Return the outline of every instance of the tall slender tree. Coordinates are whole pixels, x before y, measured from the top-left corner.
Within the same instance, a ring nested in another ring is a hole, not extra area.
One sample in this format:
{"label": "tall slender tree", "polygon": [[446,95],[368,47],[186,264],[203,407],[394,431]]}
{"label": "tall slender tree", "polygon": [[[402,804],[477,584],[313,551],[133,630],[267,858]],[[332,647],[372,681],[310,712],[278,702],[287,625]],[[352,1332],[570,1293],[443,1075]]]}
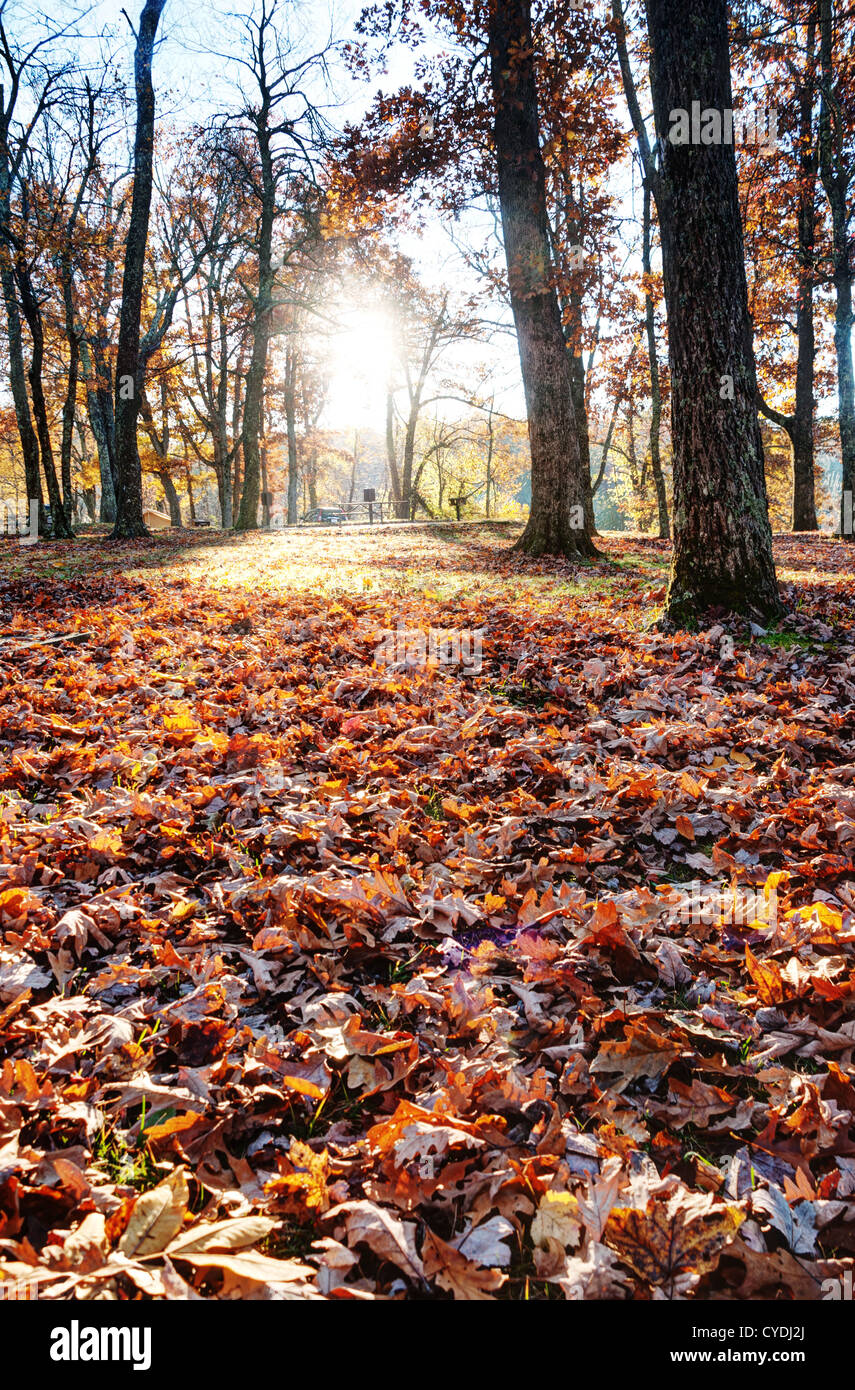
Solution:
{"label": "tall slender tree", "polygon": [[[21,266],[22,252],[20,239],[15,230],[12,205],[13,193],[32,135],[43,115],[56,99],[61,72],[45,62],[43,50],[55,35],[51,32],[40,38],[28,49],[19,49],[5,27],[8,0],[0,0],[0,53],[2,80],[0,84],[0,281],[6,314],[10,386],[24,465],[28,499],[38,502],[39,532],[43,536],[51,533],[44,504],[41,476],[40,437],[44,431],[34,426],[27,386],[28,374],[25,364],[18,272]],[[31,84],[32,106],[25,121],[15,125],[23,84]]]}
{"label": "tall slender tree", "polygon": [[[785,432],[792,448],[792,530],[817,531],[814,432],[816,358],[815,297],[824,247],[817,200],[818,166],[818,10],[815,0],[758,0],[749,20],[744,10],[732,27],[734,84],[738,108],[752,98],[756,108],[775,111],[776,141],[745,145],[738,162],[749,295],[757,354],[760,414]],[[782,388],[793,403],[788,411],[766,399]],[[793,334],[796,360],[782,354],[782,341]]]}
{"label": "tall slender tree", "polygon": [[166,0],[145,0],[136,35],[135,78],[137,113],[134,152],[134,179],[130,218],[125,246],[121,312],[116,360],[115,404],[116,472],[116,521],[112,536],[116,539],[148,535],[143,516],[142,480],[137,431],[143,381],[140,369],[140,330],[146,250],[153,182],[155,99],[152,78],[152,62],[156,33]]}
{"label": "tall slender tree", "polygon": [[661,413],[661,386],[657,352],[654,297],[651,285],[652,270],[651,249],[652,236],[651,193],[649,182],[645,182],[643,195],[642,262],[642,272],[644,279],[645,307],[645,329],[647,344],[651,407],[649,439],[649,462],[657,500],[658,534],[661,539],[669,539],[670,530],[665,479],[661,460],[660,437]]}
{"label": "tall slender tree", "polygon": [[584,477],[574,411],[570,363],[566,347],[553,271],[546,202],[546,173],[540,142],[538,103],[532,42],[530,0],[489,0],[488,23],[494,140],[503,234],[512,310],[516,329],[527,409],[531,457],[532,498],[529,519],[517,548],[531,554],[589,555],[595,553],[585,504],[590,481]]}
{"label": "tall slender tree", "polygon": [[[288,29],[289,0],[256,0],[244,21],[245,52],[239,61],[250,76],[246,103],[231,130],[230,151],[258,214],[252,247],[256,268],[256,285],[244,285],[253,309],[252,341],[244,391],[242,434],[243,478],[236,530],[256,528],[261,487],[261,438],[263,431],[263,397],[270,339],[274,331],[276,273],[317,234],[316,206],[310,191],[314,182],[313,153],[321,141],[325,125],[319,111],[304,92],[308,76],[325,71],[326,48],[302,56],[293,49]],[[273,254],[278,221],[288,209],[294,214],[288,236],[282,239],[281,254]]]}
{"label": "tall slender tree", "polygon": [[840,516],[841,533],[849,542],[855,539],[852,527],[852,500],[855,489],[855,371],[853,367],[852,333],[854,325],[852,252],[850,246],[850,224],[853,214],[849,193],[855,179],[855,123],[852,118],[854,65],[850,61],[847,72],[849,84],[841,80],[839,52],[843,17],[835,0],[819,0],[821,91],[820,129],[820,177],[831,212],[835,301],[835,325],[834,332],[838,385],[838,414],[842,471],[842,490]]}

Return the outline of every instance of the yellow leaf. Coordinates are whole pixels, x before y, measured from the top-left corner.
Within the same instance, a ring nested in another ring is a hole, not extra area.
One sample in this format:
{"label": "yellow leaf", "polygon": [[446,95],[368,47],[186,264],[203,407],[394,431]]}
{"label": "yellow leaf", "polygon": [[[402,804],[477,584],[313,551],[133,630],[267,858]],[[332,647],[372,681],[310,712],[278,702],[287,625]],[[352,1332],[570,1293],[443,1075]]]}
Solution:
{"label": "yellow leaf", "polygon": [[296,1171],[278,1176],[265,1184],[265,1192],[284,1199],[285,1209],[304,1219],[326,1212],[330,1206],[328,1183],[330,1161],[328,1152],[315,1153],[309,1146],[301,1141],[293,1139],[287,1160]]}
{"label": "yellow leaf", "polygon": [[817,901],[786,913],[787,918],[799,915],[802,920],[808,920],[815,915],[820,923],[835,931],[841,930],[842,924],[842,915],[821,901]]}
{"label": "yellow leaf", "polygon": [[164,728],[171,732],[194,731],[199,727],[188,712],[182,711],[171,715],[165,714],[163,717]]}
{"label": "yellow leaf", "polygon": [[530,1230],[534,1244],[543,1248],[548,1248],[550,1240],[555,1240],[563,1248],[575,1247],[579,1242],[581,1230],[581,1222],[578,1200],[571,1194],[564,1191],[547,1191],[542,1196]]}
{"label": "yellow leaf", "polygon": [[281,1078],[282,1085],[287,1087],[292,1090],[311,1098],[322,1099],[325,1093],[316,1085],[308,1080],[290,1075],[286,1075]]}

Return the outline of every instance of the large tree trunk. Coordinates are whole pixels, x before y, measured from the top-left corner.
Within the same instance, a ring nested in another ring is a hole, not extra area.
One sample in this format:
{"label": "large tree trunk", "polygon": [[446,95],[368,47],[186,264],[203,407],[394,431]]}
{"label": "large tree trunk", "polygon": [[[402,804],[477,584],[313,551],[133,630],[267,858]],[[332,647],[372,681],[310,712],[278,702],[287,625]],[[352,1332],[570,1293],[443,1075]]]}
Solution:
{"label": "large tree trunk", "polygon": [[762,440],[756,405],[757,389],[744,263],[735,156],[732,144],[676,144],[669,139],[670,113],[699,101],[701,109],[732,109],[726,0],[694,0],[689,8],[670,0],[646,0],[651,57],[651,84],[657,133],[663,153],[662,171],[653,184],[658,209],[669,332],[674,488],[674,549],[666,615],[675,622],[688,622],[712,606],[769,616],[782,611],[774,567],[766,491]]}
{"label": "large tree trunk", "polygon": [[157,28],[166,0],[146,0],[140,19],[135,54],[135,78],[137,113],[134,153],[134,176],[130,219],[125,248],[121,311],[116,361],[116,381],[115,400],[117,512],[112,538],[142,537],[148,534],[143,518],[142,476],[137,437],[137,424],[142,384],[140,356],[140,326],[146,251],[152,190],[155,101],[151,74],[153,50]]}
{"label": "large tree trunk", "polygon": [[851,174],[846,158],[841,103],[834,98],[834,26],[841,18],[834,14],[833,0],[820,0],[820,47],[822,96],[820,118],[820,175],[831,213],[834,267],[835,307],[834,335],[838,383],[838,412],[842,470],[842,490],[840,516],[841,532],[848,541],[854,540],[851,525],[852,497],[855,486],[855,378],[852,347],[853,304],[848,227],[847,195]]}
{"label": "large tree trunk", "polygon": [[494,138],[503,234],[512,310],[515,322],[527,409],[531,459],[531,507],[527,526],[516,548],[528,553],[575,556],[595,554],[586,513],[586,495],[591,487],[583,472],[572,395],[571,371],[554,281],[547,216],[545,168],[540,147],[538,106],[532,45],[530,0],[490,0],[488,16]]}

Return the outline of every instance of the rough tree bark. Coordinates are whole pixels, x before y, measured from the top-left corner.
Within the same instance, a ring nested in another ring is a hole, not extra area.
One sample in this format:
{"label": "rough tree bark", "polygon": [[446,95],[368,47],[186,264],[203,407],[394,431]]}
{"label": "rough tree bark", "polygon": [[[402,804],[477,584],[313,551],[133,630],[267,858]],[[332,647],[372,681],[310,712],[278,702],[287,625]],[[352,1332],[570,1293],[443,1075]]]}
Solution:
{"label": "rough tree bark", "polygon": [[702,109],[732,109],[726,0],[694,0],[690,8],[669,0],[646,0],[654,112],[663,163],[652,184],[658,210],[669,333],[674,489],[674,549],[666,612],[671,622],[686,623],[713,606],[769,617],[782,611],[774,567],[766,491],[762,440],[756,406],[757,388],[744,262],[735,155],[732,144],[677,144],[669,140],[670,113],[699,101]]}
{"label": "rough tree bark", "polygon": [[547,213],[545,168],[540,146],[538,105],[532,43],[530,0],[489,0],[488,29],[493,110],[493,130],[503,234],[512,310],[516,328],[527,410],[531,458],[531,504],[529,520],[516,548],[526,553],[583,556],[596,554],[586,513],[586,492],[590,485],[583,472],[572,395],[571,371],[554,280]]}
{"label": "rough tree bark", "polygon": [[157,28],[166,0],[145,0],[139,23],[135,54],[135,81],[137,112],[134,152],[134,177],[130,218],[125,248],[121,309],[116,364],[115,415],[116,449],[116,519],[112,539],[147,536],[148,532],[143,519],[142,477],[137,438],[137,424],[140,405],[140,326],[146,249],[152,191],[155,102],[152,80],[152,57]]}

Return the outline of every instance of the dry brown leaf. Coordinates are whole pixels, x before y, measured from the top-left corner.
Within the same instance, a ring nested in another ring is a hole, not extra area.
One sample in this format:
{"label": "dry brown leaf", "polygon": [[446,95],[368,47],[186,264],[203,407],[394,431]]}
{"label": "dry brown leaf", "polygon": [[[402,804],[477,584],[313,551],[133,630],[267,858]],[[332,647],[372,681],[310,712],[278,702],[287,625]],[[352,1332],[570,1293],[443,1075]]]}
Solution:
{"label": "dry brown leaf", "polygon": [[396,1265],[411,1279],[424,1279],[424,1268],[415,1246],[415,1223],[402,1221],[392,1213],[367,1200],[342,1203],[327,1213],[327,1219],[342,1218],[347,1234],[347,1242],[350,1247],[360,1243],[368,1245],[375,1255]]}
{"label": "dry brown leaf", "polygon": [[189,1200],[189,1192],[183,1167],[178,1168],[157,1186],[142,1194],[134,1201],[127,1226],[118,1243],[118,1251],[128,1257],[141,1257],[162,1252],[181,1228]]}
{"label": "dry brown leaf", "polygon": [[698,1276],[716,1267],[725,1244],[735,1235],[745,1215],[735,1208],[716,1203],[712,1194],[695,1194],[678,1187],[668,1197],[659,1192],[650,1197],[644,1209],[625,1207],[613,1208],[606,1224],[604,1240],[635,1273],[651,1286],[671,1292],[681,1275]]}
{"label": "dry brown leaf", "polygon": [[424,1269],[427,1276],[435,1279],[439,1287],[453,1294],[455,1300],[478,1301],[492,1300],[495,1293],[508,1279],[499,1269],[487,1269],[467,1258],[432,1232],[427,1231],[423,1247]]}

